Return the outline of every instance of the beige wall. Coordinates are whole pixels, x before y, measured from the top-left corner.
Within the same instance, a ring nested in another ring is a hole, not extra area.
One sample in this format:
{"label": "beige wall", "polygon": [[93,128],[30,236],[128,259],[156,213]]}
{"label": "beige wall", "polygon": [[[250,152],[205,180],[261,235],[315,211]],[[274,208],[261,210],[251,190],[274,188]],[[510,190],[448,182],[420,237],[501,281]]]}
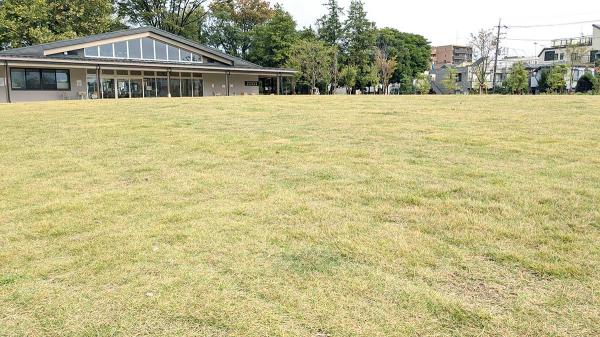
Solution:
{"label": "beige wall", "polygon": [[600,27],[594,26],[593,27],[593,50],[600,50]]}
{"label": "beige wall", "polygon": [[0,82],[3,82],[4,85],[2,86],[1,87],[2,83],[0,83],[0,103],[5,103],[7,102],[6,91],[8,87],[7,78],[5,72],[5,68],[3,64],[0,70]]}
{"label": "beige wall", "polygon": [[[69,69],[70,73],[71,91],[44,90],[10,90],[11,102],[45,101],[50,100],[75,99],[79,99],[79,92],[86,92],[86,69],[76,69]],[[6,91],[7,87],[0,88],[2,98],[0,98],[0,102],[6,102]],[[5,78],[6,82],[6,78],[3,68],[1,77]]]}
{"label": "beige wall", "polygon": [[[87,91],[86,82],[86,69],[78,69],[74,68],[70,69],[71,87],[71,91],[47,91],[35,90],[31,91],[11,90],[11,102],[40,101],[70,99],[79,99],[79,93]],[[230,77],[230,96],[245,95],[259,95],[259,87],[255,86],[245,87],[245,81],[258,81],[258,75],[252,75],[232,74]],[[227,92],[225,74],[208,74],[203,74],[204,96],[226,96]],[[3,66],[0,70],[0,77],[4,78],[5,86],[0,88],[0,103],[6,102],[6,96],[7,82]]]}
{"label": "beige wall", "polygon": [[[244,86],[246,81],[258,81],[258,76],[254,75],[248,75],[234,74],[230,76],[230,96],[239,95],[259,95],[259,89],[257,86],[249,87]],[[203,74],[204,96],[227,96],[226,79],[225,74]]]}

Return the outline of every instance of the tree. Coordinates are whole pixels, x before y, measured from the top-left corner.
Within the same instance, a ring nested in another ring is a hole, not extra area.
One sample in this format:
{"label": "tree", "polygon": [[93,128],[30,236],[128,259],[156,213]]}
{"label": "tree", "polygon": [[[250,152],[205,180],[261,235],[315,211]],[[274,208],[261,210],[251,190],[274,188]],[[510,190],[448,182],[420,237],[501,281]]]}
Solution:
{"label": "tree", "polygon": [[294,68],[300,72],[300,76],[306,80],[311,85],[311,92],[313,94],[319,80],[327,83],[329,79],[333,48],[321,41],[298,40],[292,48],[292,54],[288,66]]}
{"label": "tree", "polygon": [[574,88],[574,76],[575,68],[583,63],[583,55],[587,51],[586,47],[581,45],[575,44],[569,44],[566,48],[567,59],[569,60],[568,65],[569,92],[572,92]]}
{"label": "tree", "polygon": [[254,29],[268,22],[275,14],[275,9],[271,7],[270,3],[265,0],[214,0],[209,7],[209,14],[204,25],[203,33],[207,43],[212,46],[220,49],[232,55],[246,58],[252,46],[253,40]]}
{"label": "tree", "polygon": [[456,68],[452,67],[448,67],[447,69],[446,76],[442,81],[442,86],[451,94],[455,94],[457,90],[459,90],[458,76],[458,72]]}
{"label": "tree", "polygon": [[329,92],[334,93],[338,85],[339,63],[339,57],[340,45],[343,35],[343,27],[340,18],[343,13],[343,8],[340,7],[337,0],[327,0],[329,1],[323,5],[327,7],[327,14],[317,20],[317,30],[318,38],[335,48],[334,58],[332,62],[330,74],[331,82],[329,85]]}
{"label": "tree", "polygon": [[488,89],[487,85],[489,72],[492,59],[491,56],[496,47],[497,40],[494,36],[494,33],[490,30],[485,30],[481,29],[477,34],[471,34],[471,44],[477,60],[472,66],[479,88],[479,93],[481,94]]}
{"label": "tree", "polygon": [[118,7],[120,15],[133,24],[151,26],[170,32],[177,35],[181,35],[196,40],[200,40],[200,26],[205,17],[206,13],[203,5],[209,0],[117,0]]}
{"label": "tree", "polygon": [[377,31],[376,47],[386,51],[390,58],[394,58],[397,62],[397,66],[391,78],[391,82],[401,84],[400,91],[406,93],[412,93],[413,89],[412,85],[413,79],[430,68],[431,48],[430,43],[423,36],[414,34],[404,33],[392,28],[384,28]]}
{"label": "tree", "polygon": [[554,65],[550,70],[547,75],[546,84],[548,88],[547,91],[553,93],[564,93],[566,85],[565,77],[567,76],[568,71],[568,67],[564,65]]}
{"label": "tree", "polygon": [[394,59],[390,59],[385,51],[381,49],[375,49],[375,65],[377,68],[379,80],[378,82],[382,84],[383,88],[383,94],[387,94],[389,81],[393,73],[396,69],[397,65],[397,61]]}
{"label": "tree", "polygon": [[345,86],[348,94],[350,94],[353,87],[355,87],[356,83],[357,75],[357,68],[354,66],[350,65],[348,66],[344,66],[341,70],[339,76],[340,81],[340,85]]}
{"label": "tree", "polygon": [[597,95],[600,94],[600,73],[597,72],[592,81],[592,93]]}
{"label": "tree", "polygon": [[512,93],[516,93],[520,94],[527,93],[529,86],[529,75],[522,62],[517,62],[512,68],[509,73],[506,85]]}
{"label": "tree", "polygon": [[2,0],[0,4],[0,49],[15,48],[96,34],[102,33],[113,30],[122,26],[117,19],[113,17],[113,11],[112,0],[89,0],[83,1],[55,0],[51,1],[43,0]]}
{"label": "tree", "polygon": [[362,0],[351,0],[347,19],[344,24],[343,51],[345,64],[357,66],[357,84],[361,86],[365,86],[371,83],[372,78],[369,77],[372,73],[371,65],[372,55],[371,55],[373,47],[375,44],[375,27],[374,22],[368,21]]}
{"label": "tree", "polygon": [[317,30],[319,39],[333,46],[337,46],[340,44],[343,37],[343,26],[340,20],[340,18],[343,13],[343,8],[340,7],[337,0],[329,0],[325,5],[327,9],[327,14],[320,18],[317,22]]}
{"label": "tree", "polygon": [[255,27],[252,34],[253,42],[248,53],[248,60],[257,64],[268,67],[280,67],[285,65],[290,58],[292,47],[297,39],[296,34],[296,23],[291,15],[283,9],[280,5],[276,5],[274,16],[263,25]]}
{"label": "tree", "polygon": [[581,93],[585,93],[592,92],[594,88],[594,76],[591,72],[587,72],[582,76],[581,76],[577,82],[576,91],[576,92]]}
{"label": "tree", "polygon": [[415,82],[415,89],[418,94],[427,94],[429,93],[431,89],[431,85],[430,81],[429,76],[424,73],[421,73],[417,75]]}

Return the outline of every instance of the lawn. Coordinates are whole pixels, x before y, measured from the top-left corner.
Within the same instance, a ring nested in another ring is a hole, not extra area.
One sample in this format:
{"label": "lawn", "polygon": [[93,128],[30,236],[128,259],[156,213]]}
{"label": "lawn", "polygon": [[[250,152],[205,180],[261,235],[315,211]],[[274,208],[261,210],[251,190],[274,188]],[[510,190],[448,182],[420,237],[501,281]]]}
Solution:
{"label": "lawn", "polygon": [[356,97],[246,97],[38,103],[0,105],[0,336],[331,336],[600,336],[600,99],[591,96],[501,97]]}

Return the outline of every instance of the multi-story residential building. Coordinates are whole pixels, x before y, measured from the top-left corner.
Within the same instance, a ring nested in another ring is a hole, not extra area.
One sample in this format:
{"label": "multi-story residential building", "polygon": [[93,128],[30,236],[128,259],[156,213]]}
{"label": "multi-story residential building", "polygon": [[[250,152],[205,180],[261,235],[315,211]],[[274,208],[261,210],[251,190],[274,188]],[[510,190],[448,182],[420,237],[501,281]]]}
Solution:
{"label": "multi-story residential building", "polygon": [[438,68],[444,65],[450,64],[455,65],[460,65],[468,62],[472,62],[473,56],[473,51],[472,47],[466,46],[449,45],[443,46],[433,47],[431,56],[432,60],[432,64],[434,68]]}
{"label": "multi-story residential building", "polygon": [[578,66],[593,66],[597,60],[600,60],[600,25],[593,25],[593,34],[588,36],[584,36],[573,38],[556,39],[551,41],[551,46],[543,48],[538,56],[542,64],[548,65],[557,64],[572,64]]}

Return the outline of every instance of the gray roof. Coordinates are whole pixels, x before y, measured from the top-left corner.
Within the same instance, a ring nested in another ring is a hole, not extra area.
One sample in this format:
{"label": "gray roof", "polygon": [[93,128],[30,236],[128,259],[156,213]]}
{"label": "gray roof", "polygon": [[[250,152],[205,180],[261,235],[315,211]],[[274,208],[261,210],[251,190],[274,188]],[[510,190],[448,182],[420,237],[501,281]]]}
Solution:
{"label": "gray roof", "polygon": [[0,55],[13,56],[40,57],[44,58],[44,51],[52,49],[61,48],[92,42],[100,42],[107,39],[115,38],[142,33],[153,33],[178,42],[188,46],[225,59],[231,61],[235,67],[258,68],[263,68],[255,64],[222,52],[216,49],[202,45],[190,40],[154,27],[142,27],[137,28],[111,32],[67,40],[65,40],[31,46],[0,51]]}

